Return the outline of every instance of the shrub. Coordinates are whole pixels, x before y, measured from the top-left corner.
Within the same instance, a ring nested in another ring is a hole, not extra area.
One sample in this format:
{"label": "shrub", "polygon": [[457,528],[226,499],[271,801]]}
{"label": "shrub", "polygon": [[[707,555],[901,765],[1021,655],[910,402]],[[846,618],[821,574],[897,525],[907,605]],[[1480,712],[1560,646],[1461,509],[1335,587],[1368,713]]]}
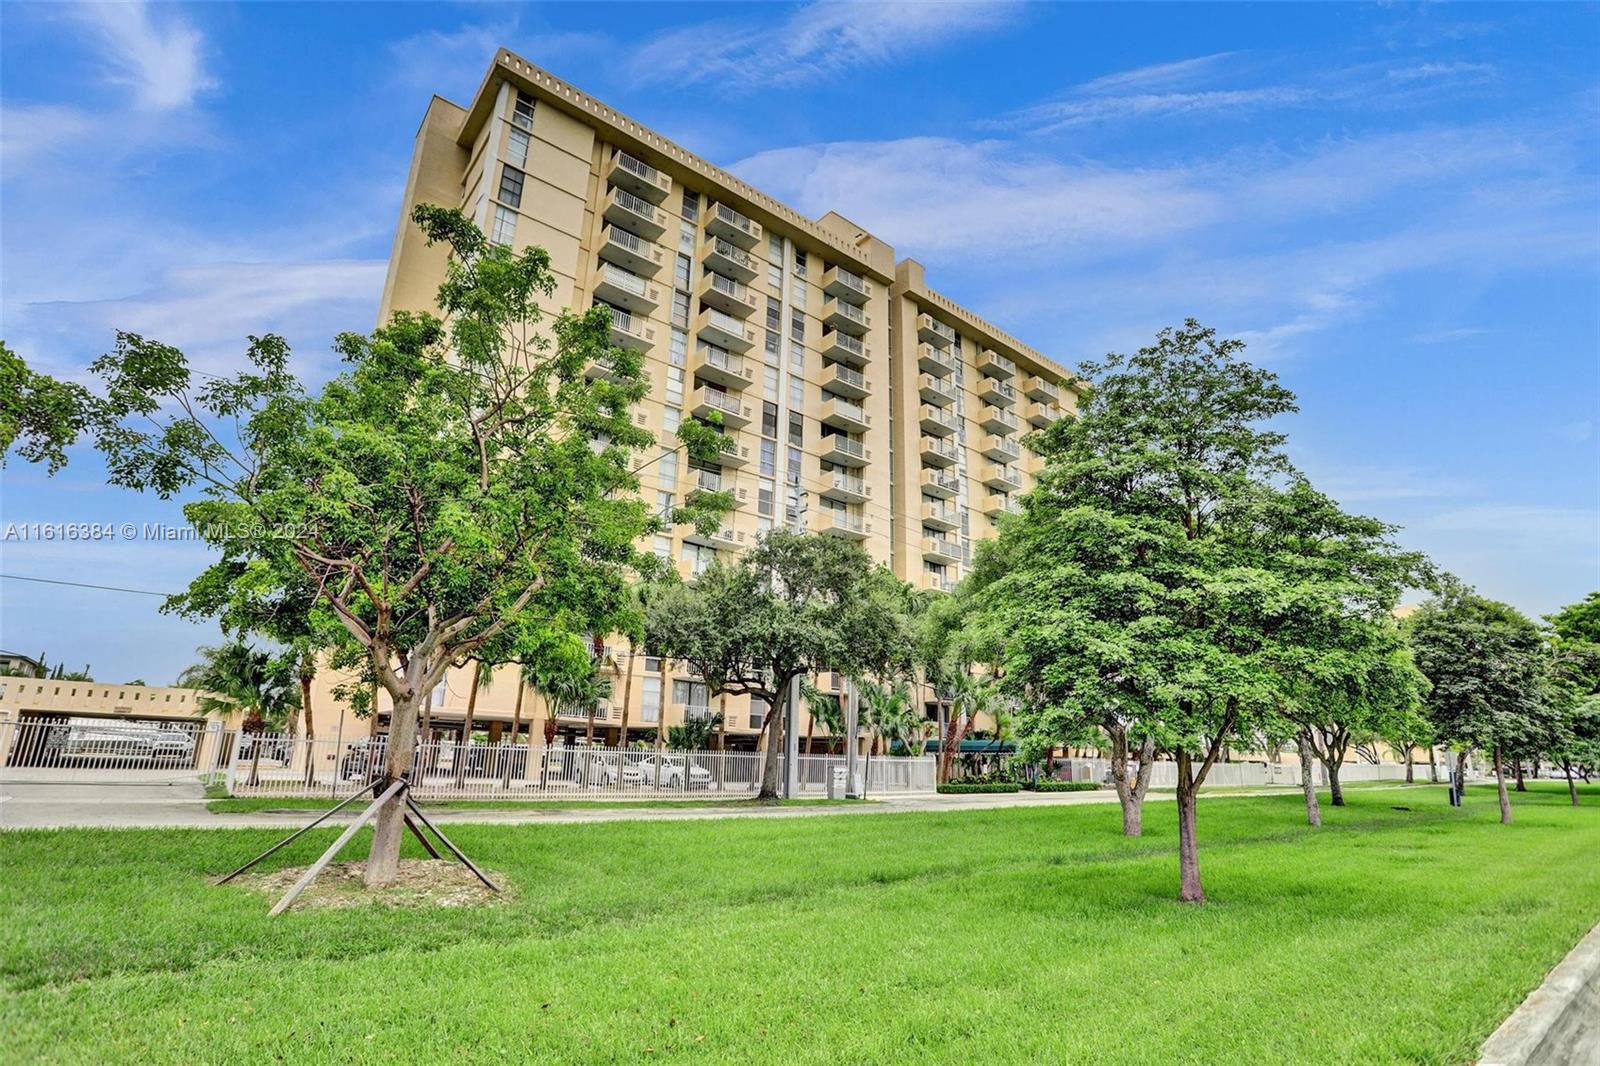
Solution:
{"label": "shrub", "polygon": [[997,781],[958,780],[939,785],[937,791],[943,794],[1002,793],[1014,793],[1020,791],[1020,785],[1015,782]]}
{"label": "shrub", "polygon": [[1031,790],[1041,792],[1068,792],[1100,790],[1103,786],[1099,782],[1091,781],[1070,781],[1051,779],[1041,779],[1028,786]]}

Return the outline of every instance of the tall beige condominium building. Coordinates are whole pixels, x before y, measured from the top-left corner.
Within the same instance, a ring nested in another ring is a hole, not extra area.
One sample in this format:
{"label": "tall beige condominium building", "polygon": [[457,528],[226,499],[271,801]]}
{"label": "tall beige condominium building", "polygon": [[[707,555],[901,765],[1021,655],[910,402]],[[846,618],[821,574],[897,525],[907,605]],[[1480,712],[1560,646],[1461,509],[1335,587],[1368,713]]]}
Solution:
{"label": "tall beige condominium building", "polygon": [[[657,536],[650,547],[691,577],[723,552],[739,550],[773,527],[801,528],[853,540],[908,581],[937,589],[952,586],[972,557],[972,545],[1027,485],[1032,461],[1019,437],[1073,409],[1069,375],[1059,365],[927,287],[920,263],[895,260],[893,248],[835,212],[812,220],[508,51],[501,51],[466,109],[435,96],[419,129],[379,317],[401,309],[431,309],[446,264],[443,249],[427,247],[407,216],[417,202],[460,206],[496,243],[547,248],[559,284],[552,303],[579,308],[602,303],[612,308],[615,340],[644,353],[652,390],[637,419],[658,434],[660,453],[641,487],[665,508],[697,488],[730,489],[737,504],[721,530],[708,538],[684,528]],[[676,723],[709,708],[705,686],[653,659],[618,657],[618,670],[634,670],[630,733]],[[720,467],[689,462],[674,448],[680,420],[720,413],[738,443]],[[730,698],[726,722],[730,746],[753,744],[765,709]],[[515,684],[508,680],[491,702],[480,696],[480,718],[493,723],[507,713]],[[599,724],[605,740],[618,740],[621,708],[611,707]]]}

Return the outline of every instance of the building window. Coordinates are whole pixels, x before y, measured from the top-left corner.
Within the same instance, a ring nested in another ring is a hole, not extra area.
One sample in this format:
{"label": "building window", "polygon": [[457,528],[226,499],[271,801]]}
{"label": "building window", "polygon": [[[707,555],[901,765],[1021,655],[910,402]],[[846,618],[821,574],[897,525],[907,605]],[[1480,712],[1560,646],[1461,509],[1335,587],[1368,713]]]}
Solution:
{"label": "building window", "polygon": [[763,368],[764,373],[763,386],[763,395],[766,400],[775,401],[779,398],[780,384],[780,377],[779,370],[775,367],[768,366]]}
{"label": "building window", "polygon": [[760,443],[760,463],[759,468],[762,475],[771,477],[776,475],[776,441],[767,439],[763,439]]}
{"label": "building window", "polygon": [[680,679],[673,679],[673,703],[687,707],[690,716],[698,715],[703,716],[709,712],[709,694],[707,684],[700,682],[696,682]]}
{"label": "building window", "polygon": [[697,222],[700,198],[699,193],[685,189],[683,195],[682,217],[689,222]]}
{"label": "building window", "polygon": [[790,352],[790,368],[793,373],[803,375],[805,368],[806,353],[804,347],[796,343],[791,345]]}
{"label": "building window", "polygon": [[515,212],[502,205],[496,204],[491,239],[494,244],[510,246],[514,244],[517,217]]}
{"label": "building window", "polygon": [[670,536],[663,534],[656,534],[653,540],[653,551],[657,558],[665,561],[672,559],[672,541]]}
{"label": "building window", "polygon": [[763,405],[761,435],[766,438],[777,438],[778,408],[776,403],[764,401]]}
{"label": "building window", "polygon": [[689,295],[683,291],[675,291],[673,296],[672,321],[674,326],[686,329],[688,325],[690,302]]}
{"label": "building window", "polygon": [[666,488],[675,488],[678,480],[678,456],[675,449],[663,448],[659,463],[658,480],[659,485]]}
{"label": "building window", "polygon": [[681,289],[686,290],[690,289],[691,261],[689,256],[679,253],[676,258],[674,278],[675,285]]}
{"label": "building window", "polygon": [[685,372],[683,368],[673,366],[669,366],[667,370],[667,379],[666,398],[669,403],[682,405],[683,404]]}
{"label": "building window", "polygon": [[783,240],[778,234],[769,234],[769,248],[768,257],[771,262],[775,264],[781,264],[784,256],[784,247]]}
{"label": "building window", "polygon": [[641,721],[648,723],[658,723],[661,717],[662,683],[660,676],[645,676],[642,680],[643,693],[641,707]]}
{"label": "building window", "polygon": [[802,378],[791,375],[788,380],[789,390],[789,408],[794,409],[801,408],[803,404],[804,383]]}
{"label": "building window", "polygon": [[683,330],[676,328],[672,330],[669,348],[669,365],[683,368],[686,364],[687,335]]}
{"label": "building window", "polygon": [[789,415],[789,443],[797,448],[803,446],[804,430],[804,420],[803,415],[796,411],[791,411]]}
{"label": "building window", "polygon": [[498,195],[500,201],[514,208],[520,208],[525,176],[520,170],[508,165],[502,168],[502,175]]}
{"label": "building window", "polygon": [[758,493],[758,513],[769,517],[774,513],[775,499],[774,483],[770,480],[764,479],[759,482]]}
{"label": "building window", "polygon": [[531,139],[528,133],[521,129],[513,128],[508,132],[507,161],[518,168],[526,170],[531,143]]}
{"label": "building window", "polygon": [[681,409],[675,406],[667,406],[664,410],[662,424],[663,431],[669,433],[675,433],[681,424]]}
{"label": "building window", "polygon": [[808,263],[807,252],[796,249],[794,259],[794,272],[797,277],[802,278],[806,277]]}
{"label": "building window", "polygon": [[771,365],[778,365],[781,361],[781,335],[775,331],[768,331],[765,336],[764,353],[764,360]]}
{"label": "building window", "polygon": [[803,343],[805,339],[805,314],[797,309],[791,309],[791,339],[798,343]]}
{"label": "building window", "polygon": [[524,129],[531,129],[535,110],[535,101],[533,97],[519,89],[512,117],[513,124]]}
{"label": "building window", "polygon": [[781,293],[782,289],[782,270],[780,266],[775,264],[769,264],[768,271],[768,277],[769,287],[773,290]]}
{"label": "building window", "polygon": [[696,229],[692,224],[685,222],[680,224],[680,250],[693,253],[696,237]]}
{"label": "building window", "polygon": [[674,507],[674,493],[669,491],[657,491],[657,514],[663,521],[669,521]]}
{"label": "building window", "polygon": [[781,301],[779,297],[769,296],[766,302],[766,317],[765,321],[766,329],[773,331],[781,330]]}

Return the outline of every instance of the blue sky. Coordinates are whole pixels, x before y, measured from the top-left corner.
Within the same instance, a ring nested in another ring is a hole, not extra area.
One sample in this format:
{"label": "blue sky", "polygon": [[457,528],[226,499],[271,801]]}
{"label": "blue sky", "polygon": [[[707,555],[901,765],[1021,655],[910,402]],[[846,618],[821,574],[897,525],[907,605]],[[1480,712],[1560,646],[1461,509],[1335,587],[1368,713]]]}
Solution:
{"label": "blue sky", "polygon": [[[1287,422],[1294,460],[1349,506],[1403,525],[1403,539],[1490,594],[1537,615],[1600,586],[1600,10],[1593,5],[1464,6],[574,5],[7,5],[0,9],[0,334],[35,366],[74,377],[126,327],[179,344],[208,369],[236,365],[247,333],[286,333],[310,378],[328,374],[333,332],[372,326],[413,136],[430,93],[466,102],[499,44],[508,46],[813,215],[836,208],[927,264],[931,283],[1066,363],[1139,345],[1161,326],[1191,315],[1240,337],[1299,394],[1303,412]],[[32,585],[0,580],[0,645],[93,667],[98,679],[168,681],[215,630],[159,616],[150,597]],[[205,560],[191,544],[45,544],[0,542],[3,572],[157,590],[180,589]],[[107,488],[93,454],[81,451],[55,480],[14,461],[0,482],[3,523],[176,520],[176,507]]]}

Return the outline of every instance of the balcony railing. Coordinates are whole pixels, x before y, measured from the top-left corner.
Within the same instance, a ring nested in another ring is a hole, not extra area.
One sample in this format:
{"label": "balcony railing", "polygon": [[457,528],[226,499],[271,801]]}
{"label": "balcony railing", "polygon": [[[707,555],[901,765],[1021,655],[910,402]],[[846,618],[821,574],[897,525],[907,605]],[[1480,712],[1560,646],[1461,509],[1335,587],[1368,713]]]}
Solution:
{"label": "balcony railing", "polygon": [[835,331],[825,335],[822,341],[821,349],[824,356],[851,362],[861,366],[870,360],[870,353],[863,340],[841,332]]}
{"label": "balcony railing", "polygon": [[672,184],[671,179],[656,168],[620,149],[613,154],[608,179],[616,185],[658,203],[665,199],[670,192]]}
{"label": "balcony railing", "polygon": [[948,347],[956,342],[956,333],[953,328],[935,319],[926,312],[918,316],[918,332],[922,339],[932,341],[942,347]]}
{"label": "balcony railing", "polygon": [[948,436],[956,433],[960,424],[954,413],[925,403],[920,409],[920,421],[923,429],[928,432],[943,436]]}
{"label": "balcony railing", "polygon": [[747,249],[753,247],[761,238],[763,229],[760,225],[741,213],[722,203],[713,203],[707,211],[707,230],[714,235],[723,237],[733,243]]}
{"label": "balcony railing", "polygon": [[977,364],[980,371],[993,377],[1009,379],[1016,374],[1016,365],[1013,360],[990,349],[984,349],[980,354]]}
{"label": "balcony railing", "polygon": [[746,251],[728,240],[712,236],[701,249],[708,268],[746,282],[754,280],[759,274],[757,261]]}
{"label": "balcony railing", "polygon": [[953,440],[944,440],[931,436],[922,436],[920,442],[921,453],[924,461],[945,465],[953,465],[960,460],[960,446]]}
{"label": "balcony railing", "polygon": [[940,377],[947,376],[954,372],[955,358],[949,351],[934,345],[925,343],[918,345],[917,354],[920,369]]}
{"label": "balcony railing", "polygon": [[823,287],[826,294],[857,303],[863,303],[870,298],[870,286],[865,278],[841,266],[833,265],[824,272]]}

